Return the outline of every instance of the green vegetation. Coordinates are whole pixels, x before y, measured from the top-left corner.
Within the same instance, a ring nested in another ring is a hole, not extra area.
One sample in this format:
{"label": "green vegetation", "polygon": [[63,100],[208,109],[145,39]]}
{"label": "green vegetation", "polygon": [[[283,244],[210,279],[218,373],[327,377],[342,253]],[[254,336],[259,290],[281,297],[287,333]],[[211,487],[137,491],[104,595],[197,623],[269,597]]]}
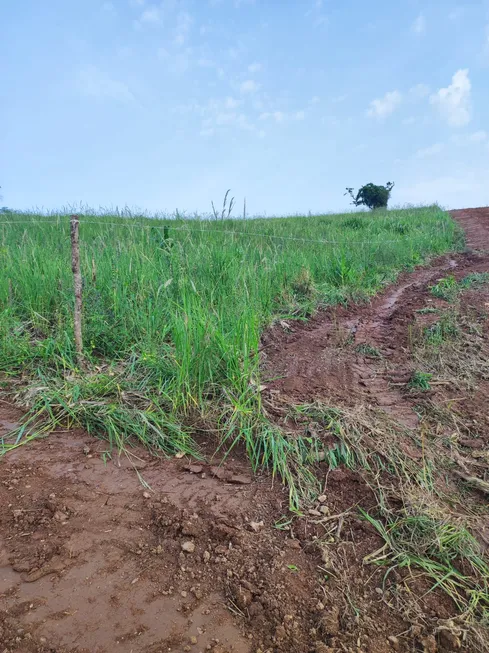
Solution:
{"label": "green vegetation", "polygon": [[[10,214],[0,230],[0,372],[7,377],[21,377],[30,388],[26,397],[38,433],[60,423],[78,425],[109,439],[112,445],[123,448],[135,437],[158,452],[194,451],[198,449],[191,434],[211,423],[218,444],[227,448],[242,440],[255,466],[267,465],[291,484],[294,504],[309,481],[308,471],[297,469],[300,443],[289,440],[264,420],[260,397],[259,350],[261,333],[275,318],[304,318],[318,307],[371,296],[404,269],[420,264],[425,258],[451,249],[460,242],[460,233],[450,217],[437,207],[388,211],[379,215],[298,217],[273,219],[204,221],[188,220],[162,221],[106,215],[81,216],[80,234],[84,300],[84,344],[87,370],[81,374],[73,346],[73,285],[70,261],[69,215]],[[4,452],[33,434],[33,420],[14,439],[3,443]]]}
{"label": "green vegetation", "polygon": [[373,346],[368,343],[362,343],[357,345],[355,349],[356,352],[368,357],[377,358],[381,358],[382,355],[378,348]]}
{"label": "green vegetation", "polygon": [[438,283],[431,287],[431,293],[436,297],[444,300],[448,302],[453,302],[458,297],[460,293],[471,288],[476,289],[481,287],[489,282],[489,273],[473,273],[459,281],[458,283],[453,275],[445,278],[440,279]]}
{"label": "green vegetation", "polygon": [[408,386],[410,389],[415,390],[427,391],[431,389],[430,381],[431,381],[433,375],[432,374],[420,371],[415,371],[412,375],[409,381]]}
{"label": "green vegetation", "polygon": [[353,199],[352,204],[356,206],[366,206],[371,210],[383,208],[387,208],[391,192],[394,186],[394,182],[388,182],[385,186],[369,183],[360,188],[356,195],[354,193],[353,188],[347,188],[345,195],[348,194]]}
{"label": "green vegetation", "polygon": [[[364,563],[386,566],[385,582],[395,569],[408,569],[411,573],[403,576],[402,585],[418,581],[422,574],[431,583],[431,591],[438,587],[448,594],[462,614],[461,620],[470,624],[475,617],[486,623],[489,616],[489,569],[483,547],[471,533],[475,522],[471,507],[464,513],[458,488],[448,481],[450,473],[457,465],[460,457],[453,453],[453,446],[449,441],[444,448],[435,434],[430,438],[422,424],[419,430],[407,429],[380,410],[372,407],[340,408],[317,403],[294,407],[295,413],[307,429],[313,428],[319,440],[325,435],[334,435],[337,440],[335,450],[342,452],[339,463],[358,473],[375,498],[375,506],[368,511],[359,506],[359,512],[376,530],[385,542],[381,548],[365,556]],[[330,444],[322,459],[328,462],[332,470],[336,465],[329,460]],[[423,454],[419,460],[411,455],[413,448]]]}

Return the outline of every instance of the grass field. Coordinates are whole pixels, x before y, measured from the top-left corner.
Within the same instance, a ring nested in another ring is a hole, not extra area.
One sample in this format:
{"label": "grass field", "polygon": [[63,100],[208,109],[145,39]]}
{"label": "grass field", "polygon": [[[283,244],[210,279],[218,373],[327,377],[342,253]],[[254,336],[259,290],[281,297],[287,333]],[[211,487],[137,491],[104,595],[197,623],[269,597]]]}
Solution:
{"label": "grass field", "polygon": [[[73,346],[73,298],[68,215],[8,214],[0,218],[0,335],[0,370],[6,380],[22,377],[22,386],[29,386],[30,418],[38,423],[36,433],[59,423],[77,424],[109,439],[112,445],[123,446],[132,436],[163,452],[199,451],[194,439],[196,430],[211,430],[217,442],[226,446],[243,439],[254,465],[269,464],[287,478],[297,447],[283,438],[261,417],[258,349],[262,331],[276,318],[305,318],[318,307],[370,297],[402,271],[461,244],[460,232],[448,215],[436,206],[372,213],[265,219],[212,221],[123,218],[112,215],[82,215],[80,229],[82,270],[84,282],[84,341],[88,372],[80,374]],[[30,435],[29,420],[15,441],[3,442],[4,452]]]}

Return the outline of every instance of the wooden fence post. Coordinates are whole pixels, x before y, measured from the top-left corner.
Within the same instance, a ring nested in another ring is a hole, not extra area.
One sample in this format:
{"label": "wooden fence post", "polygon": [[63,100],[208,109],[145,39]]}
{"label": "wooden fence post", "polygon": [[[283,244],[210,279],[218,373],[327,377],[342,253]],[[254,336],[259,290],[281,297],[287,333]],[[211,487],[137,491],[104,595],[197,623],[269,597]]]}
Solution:
{"label": "wooden fence post", "polygon": [[73,214],[70,221],[71,233],[72,272],[74,277],[74,291],[75,297],[74,320],[74,328],[75,346],[78,362],[81,366],[83,363],[83,350],[82,327],[82,280],[80,268],[79,237],[79,217]]}

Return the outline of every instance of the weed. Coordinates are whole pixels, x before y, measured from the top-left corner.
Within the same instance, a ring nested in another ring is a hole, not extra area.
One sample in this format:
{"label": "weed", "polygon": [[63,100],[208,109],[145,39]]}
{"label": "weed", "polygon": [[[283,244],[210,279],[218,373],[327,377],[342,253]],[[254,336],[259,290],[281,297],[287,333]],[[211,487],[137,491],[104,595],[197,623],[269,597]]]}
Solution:
{"label": "weed", "polygon": [[450,276],[439,280],[437,284],[436,284],[430,288],[431,294],[438,298],[442,299],[446,301],[450,302],[454,301],[459,292],[459,288],[454,276]]}
{"label": "weed", "polygon": [[459,335],[460,331],[453,314],[444,313],[440,320],[425,328],[424,331],[424,340],[430,345],[434,347],[439,347],[447,341],[455,339]]}
{"label": "weed", "polygon": [[428,306],[421,309],[416,310],[416,313],[421,314],[434,314],[438,313],[438,309],[432,306]]}
{"label": "weed", "polygon": [[377,348],[367,343],[360,343],[355,349],[356,352],[369,357],[376,358],[381,358],[382,354]]}
{"label": "weed", "polygon": [[412,375],[410,379],[408,384],[408,388],[415,390],[427,391],[431,389],[430,381],[431,381],[433,375],[429,373],[419,371],[415,371]]}
{"label": "weed", "polygon": [[468,275],[461,280],[459,284],[462,289],[479,288],[489,283],[489,273],[480,273],[476,272]]}

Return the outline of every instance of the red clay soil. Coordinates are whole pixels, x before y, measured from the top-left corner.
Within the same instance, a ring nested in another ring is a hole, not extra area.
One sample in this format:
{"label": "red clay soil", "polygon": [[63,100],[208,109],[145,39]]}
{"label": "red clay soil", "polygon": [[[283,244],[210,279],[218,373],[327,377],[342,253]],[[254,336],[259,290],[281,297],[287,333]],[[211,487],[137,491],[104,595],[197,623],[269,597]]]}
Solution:
{"label": "red clay soil", "polygon": [[[352,471],[317,467],[324,480],[324,496],[303,518],[290,521],[287,491],[265,475],[252,477],[244,457],[209,464],[183,459],[156,459],[137,447],[131,457],[106,456],[106,444],[80,431],[54,433],[11,452],[0,461],[0,653],[156,653],[186,651],[224,653],[386,653],[390,651],[450,652],[457,643],[438,627],[456,612],[450,600],[440,593],[427,594],[422,615],[399,609],[401,593],[394,602],[388,586],[396,580],[395,572],[385,585],[383,569],[363,564],[363,558],[384,544],[370,525],[352,514],[338,530],[325,532],[325,515],[340,515],[357,504],[369,510],[374,498],[365,483]],[[407,351],[408,328],[417,311],[433,299],[427,287],[448,272],[459,278],[473,271],[489,271],[489,257],[479,250],[489,250],[489,208],[452,213],[467,233],[469,247],[479,251],[445,256],[402,277],[369,305],[336,309],[319,314],[306,325],[272,329],[263,339],[264,366],[271,379],[263,395],[268,404],[326,399],[347,405],[372,403],[385,409],[410,427],[416,424],[412,398],[393,383],[403,383],[410,373]],[[0,437],[15,427],[23,413],[2,400],[0,404]],[[332,543],[346,573],[331,567],[324,541]],[[488,420],[474,396],[465,407],[473,419]],[[374,351],[358,345],[368,345],[383,354],[380,359],[368,355]]]}

